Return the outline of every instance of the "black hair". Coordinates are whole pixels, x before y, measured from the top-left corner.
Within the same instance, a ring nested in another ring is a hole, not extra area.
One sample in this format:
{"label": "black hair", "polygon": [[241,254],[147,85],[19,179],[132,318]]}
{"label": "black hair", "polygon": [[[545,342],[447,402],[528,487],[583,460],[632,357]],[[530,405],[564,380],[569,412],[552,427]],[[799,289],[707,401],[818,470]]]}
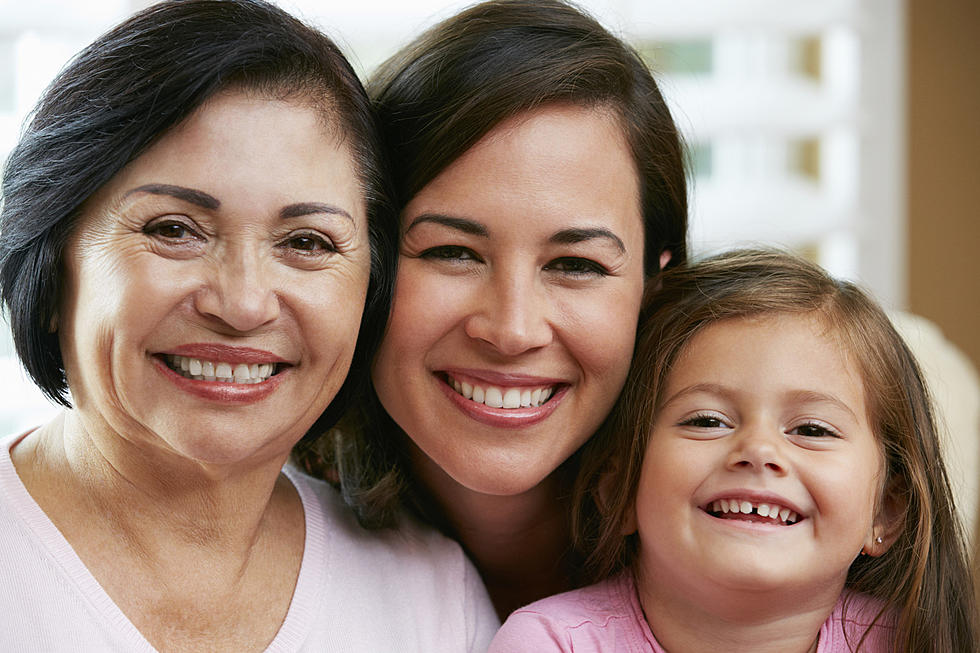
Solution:
{"label": "black hair", "polygon": [[81,51],[54,80],[39,102],[21,138],[7,160],[0,189],[0,297],[7,310],[16,350],[29,375],[48,397],[70,408],[67,384],[55,323],[63,274],[63,255],[84,202],[123,168],[215,94],[227,88],[254,90],[282,98],[309,101],[334,123],[349,148],[366,201],[371,249],[371,281],[350,377],[310,433],[319,432],[334,422],[350,401],[350,395],[365,382],[371,355],[382,333],[391,297],[396,253],[397,226],[387,172],[370,103],[352,67],[331,39],[275,6],[261,0],[171,0],[156,4],[122,22]]}

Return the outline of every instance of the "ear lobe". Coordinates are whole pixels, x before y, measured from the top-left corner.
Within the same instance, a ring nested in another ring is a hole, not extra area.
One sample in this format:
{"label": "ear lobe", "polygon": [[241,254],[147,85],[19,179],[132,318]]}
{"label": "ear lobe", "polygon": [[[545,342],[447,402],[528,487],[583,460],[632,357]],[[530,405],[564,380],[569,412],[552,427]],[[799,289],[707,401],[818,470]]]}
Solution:
{"label": "ear lobe", "polygon": [[887,552],[899,537],[904,526],[905,518],[905,504],[899,500],[894,486],[885,493],[869,534],[862,549],[862,553],[874,557],[880,556]]}
{"label": "ear lobe", "polygon": [[659,262],[661,272],[665,267],[672,257],[672,251],[664,249],[660,255]]}

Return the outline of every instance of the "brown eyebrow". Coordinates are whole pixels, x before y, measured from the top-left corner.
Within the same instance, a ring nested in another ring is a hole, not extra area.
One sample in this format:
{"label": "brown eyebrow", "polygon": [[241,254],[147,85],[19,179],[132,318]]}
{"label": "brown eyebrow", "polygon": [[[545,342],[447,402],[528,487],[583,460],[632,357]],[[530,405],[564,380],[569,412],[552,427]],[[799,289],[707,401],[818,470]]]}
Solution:
{"label": "brown eyebrow", "polygon": [[295,203],[284,207],[280,212],[280,218],[285,219],[320,213],[335,215],[345,217],[353,222],[354,219],[349,212],[339,207],[324,203],[316,202]]}
{"label": "brown eyebrow", "polygon": [[147,184],[130,190],[125,193],[124,198],[132,194],[143,192],[158,195],[167,195],[194,204],[203,208],[212,210],[220,207],[220,201],[216,198],[202,191],[180,186],[165,184]]}
{"label": "brown eyebrow", "polygon": [[[147,184],[128,191],[125,196],[142,192],[159,195],[167,195],[196,205],[206,209],[213,210],[219,208],[221,204],[220,200],[205,192],[181,186],[166,184]],[[329,204],[316,202],[290,204],[280,210],[280,218],[286,219],[319,213],[343,216],[352,221],[354,220],[350,213],[343,209]]]}
{"label": "brown eyebrow", "polygon": [[485,226],[478,222],[469,219],[437,214],[424,213],[414,218],[405,230],[405,235],[420,224],[431,223],[439,224],[469,234],[484,237],[489,237],[489,232]]}
{"label": "brown eyebrow", "polygon": [[625,245],[621,239],[614,233],[608,229],[601,227],[593,227],[591,228],[572,228],[559,231],[551,236],[549,240],[553,243],[558,244],[574,244],[596,239],[607,239],[611,241],[621,253],[625,253],[626,249]]}
{"label": "brown eyebrow", "polygon": [[[859,419],[852,409],[845,402],[833,395],[821,392],[806,390],[791,391],[786,395],[794,402],[798,404],[819,403],[829,404],[837,407],[848,413],[855,420]],[[691,394],[702,392],[719,396],[729,401],[737,394],[735,390],[718,384],[708,383],[701,383],[692,385],[682,389],[668,398],[661,404],[660,409],[664,408],[678,399]]]}

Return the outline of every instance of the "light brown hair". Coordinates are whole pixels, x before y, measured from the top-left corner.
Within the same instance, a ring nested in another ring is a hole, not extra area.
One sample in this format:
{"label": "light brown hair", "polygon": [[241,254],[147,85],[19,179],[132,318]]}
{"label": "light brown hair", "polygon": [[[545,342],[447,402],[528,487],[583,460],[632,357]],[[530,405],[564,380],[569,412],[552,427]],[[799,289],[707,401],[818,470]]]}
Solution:
{"label": "light brown hair", "polygon": [[[863,377],[870,421],[885,456],[884,494],[903,509],[895,542],[881,557],[859,556],[850,567],[845,587],[879,598],[897,620],[895,650],[948,652],[977,650],[977,618],[964,541],[954,507],[927,392],[917,362],[880,307],[855,284],[834,279],[817,266],[787,254],[770,250],[737,250],[665,273],[660,290],[654,289],[645,299],[633,364],[622,395],[602,429],[583,449],[573,518],[576,545],[586,560],[590,580],[598,580],[632,565],[637,553],[637,535],[621,536],[622,527],[633,510],[644,453],[671,367],[695,334],[707,326],[726,320],[770,314],[816,315],[853,358]],[[615,483],[602,481],[614,473]]]}

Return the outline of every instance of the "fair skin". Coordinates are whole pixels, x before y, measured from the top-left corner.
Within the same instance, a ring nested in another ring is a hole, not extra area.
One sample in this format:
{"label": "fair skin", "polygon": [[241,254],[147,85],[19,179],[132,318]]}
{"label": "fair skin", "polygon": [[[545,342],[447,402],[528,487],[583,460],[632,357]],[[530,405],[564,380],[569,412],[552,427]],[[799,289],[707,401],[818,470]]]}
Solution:
{"label": "fair skin", "polygon": [[65,293],[56,322],[75,408],[21,440],[10,453],[26,488],[67,539],[99,584],[150,644],[162,651],[264,651],[285,619],[304,551],[304,512],[297,493],[280,472],[292,448],[334,396],[350,365],[370,271],[365,210],[350,154],[307,102],[275,100],[241,90],[219,93],[120,172],[87,201],[66,253]]}
{"label": "fair skin", "polygon": [[820,626],[832,611],[844,587],[848,567],[859,554],[882,555],[892,539],[880,509],[884,458],[869,420],[863,379],[851,358],[817,315],[769,315],[714,323],[693,337],[672,367],[645,454],[636,500],[635,524],[640,540],[637,574],[639,597],[652,631],[666,650],[687,653],[706,651],[813,651]]}
{"label": "fair skin", "polygon": [[568,484],[556,470],[594,432],[616,398],[628,371],[643,286],[643,227],[636,171],[619,123],[610,111],[552,104],[503,122],[423,188],[403,210],[400,261],[390,325],[373,367],[374,385],[387,411],[411,439],[414,472],[445,513],[454,532],[474,559],[501,616],[532,599],[568,588],[568,570],[562,563],[569,539],[567,508],[561,501]]}

